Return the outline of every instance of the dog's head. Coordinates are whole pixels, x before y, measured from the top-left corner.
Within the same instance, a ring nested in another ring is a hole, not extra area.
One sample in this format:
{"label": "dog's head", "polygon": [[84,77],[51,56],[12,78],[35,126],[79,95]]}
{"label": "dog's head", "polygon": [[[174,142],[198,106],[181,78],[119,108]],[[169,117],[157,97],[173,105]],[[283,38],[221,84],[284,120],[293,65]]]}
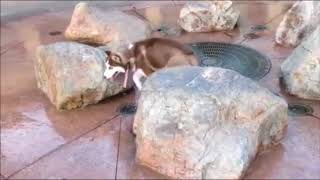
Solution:
{"label": "dog's head", "polygon": [[134,56],[133,49],[134,45],[130,43],[128,46],[123,47],[119,49],[118,48],[119,52],[115,52],[110,50],[107,50],[105,51],[110,61],[111,66],[112,65],[125,67],[132,62],[132,60],[130,61]]}

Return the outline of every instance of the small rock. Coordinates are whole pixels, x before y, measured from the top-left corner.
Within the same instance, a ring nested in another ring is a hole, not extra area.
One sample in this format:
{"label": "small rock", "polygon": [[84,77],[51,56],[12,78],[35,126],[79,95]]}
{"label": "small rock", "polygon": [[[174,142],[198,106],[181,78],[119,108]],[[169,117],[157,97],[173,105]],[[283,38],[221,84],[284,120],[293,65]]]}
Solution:
{"label": "small rock", "polygon": [[316,100],[320,100],[320,24],[317,28],[308,39],[300,44],[286,60],[281,66],[281,70],[284,83],[288,92],[301,98]]}
{"label": "small rock", "polygon": [[282,21],[277,29],[275,39],[278,44],[288,47],[294,47],[300,44],[302,40],[308,37],[316,28],[320,23],[320,1],[297,1],[288,11],[285,15]]}
{"label": "small rock", "polygon": [[112,51],[117,52],[117,49],[122,46],[126,46],[130,43],[145,39],[150,36],[151,32],[151,27],[144,21],[134,16],[125,13],[121,11],[103,11],[98,8],[92,7],[86,3],[82,2],[76,5],[72,16],[71,21],[65,32],[66,38],[72,40],[85,43],[91,43],[99,45],[108,45]]}
{"label": "small rock", "polygon": [[149,167],[158,172],[173,178],[186,179],[236,179],[242,177],[259,150],[279,142],[284,134],[284,130],[287,125],[287,103],[281,98],[249,79],[234,71],[220,68],[184,67],[178,67],[161,70],[151,75],[143,85],[133,126],[137,145],[136,160],[141,164]]}
{"label": "small rock", "polygon": [[232,1],[190,1],[192,2],[187,2],[181,10],[178,22],[182,28],[188,32],[209,32],[213,31],[232,30],[236,24],[239,16],[240,12],[232,7]]}
{"label": "small rock", "polygon": [[83,107],[90,104],[94,104],[107,97],[112,96],[124,91],[121,82],[117,82],[104,79],[105,61],[106,59],[105,54],[102,50],[82,44],[71,42],[60,42],[52,44],[39,46],[37,49],[35,64],[35,71],[38,87],[46,94],[57,109],[61,110],[63,109],[68,110]]}

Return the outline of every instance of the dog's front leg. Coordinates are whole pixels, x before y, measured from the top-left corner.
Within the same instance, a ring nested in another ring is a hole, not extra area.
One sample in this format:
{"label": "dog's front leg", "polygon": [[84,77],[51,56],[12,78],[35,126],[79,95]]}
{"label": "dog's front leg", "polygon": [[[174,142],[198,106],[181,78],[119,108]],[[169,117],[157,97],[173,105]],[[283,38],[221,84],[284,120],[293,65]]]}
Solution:
{"label": "dog's front leg", "polygon": [[138,89],[141,90],[142,88],[142,83],[141,78],[143,77],[147,77],[145,73],[144,73],[142,69],[137,69],[133,75],[133,80]]}

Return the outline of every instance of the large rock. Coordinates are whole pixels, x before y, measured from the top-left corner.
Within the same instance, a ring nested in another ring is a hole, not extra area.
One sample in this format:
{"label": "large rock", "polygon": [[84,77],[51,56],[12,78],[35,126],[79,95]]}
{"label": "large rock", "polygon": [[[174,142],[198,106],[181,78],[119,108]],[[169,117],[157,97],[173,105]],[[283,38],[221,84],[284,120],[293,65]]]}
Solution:
{"label": "large rock", "polygon": [[89,6],[87,3],[81,2],[76,5],[72,16],[71,21],[65,32],[65,35],[68,39],[85,43],[91,43],[100,45],[104,45],[108,44],[112,51],[116,52],[124,46],[126,47],[130,43],[145,39],[151,34],[151,27],[144,21],[134,16],[125,13],[120,11],[111,10],[113,11],[102,11],[101,9]]}
{"label": "large rock", "polygon": [[297,1],[285,15],[282,21],[277,29],[275,39],[278,44],[289,47],[290,46],[294,47],[300,44],[302,40],[308,37],[315,29],[320,23],[320,1]]}
{"label": "large rock", "polygon": [[48,45],[39,46],[36,53],[35,66],[35,71],[38,87],[46,94],[57,109],[71,109],[85,106],[89,104],[94,104],[105,98],[116,94],[124,90],[121,83],[104,79],[105,63],[106,58],[105,54],[102,50],[78,43],[68,42],[61,42]]}
{"label": "large rock", "polygon": [[188,32],[207,32],[214,31],[229,30],[233,29],[238,19],[240,13],[232,7],[232,1],[190,1],[192,2],[187,2],[181,10],[178,22],[182,28]]}
{"label": "large rock", "polygon": [[219,179],[240,178],[248,167],[250,162],[255,156],[260,148],[265,148],[272,144],[278,143],[283,136],[283,132],[287,124],[287,105],[284,100],[247,78],[234,71],[220,68],[178,67],[159,71],[150,76],[146,81],[142,89],[134,122],[134,129],[137,147],[136,158],[138,162],[172,178],[191,179]]}
{"label": "large rock", "polygon": [[300,44],[281,66],[282,77],[284,81],[286,88],[289,93],[297,96],[303,98],[307,99],[320,100],[320,26],[319,26],[308,39]]}

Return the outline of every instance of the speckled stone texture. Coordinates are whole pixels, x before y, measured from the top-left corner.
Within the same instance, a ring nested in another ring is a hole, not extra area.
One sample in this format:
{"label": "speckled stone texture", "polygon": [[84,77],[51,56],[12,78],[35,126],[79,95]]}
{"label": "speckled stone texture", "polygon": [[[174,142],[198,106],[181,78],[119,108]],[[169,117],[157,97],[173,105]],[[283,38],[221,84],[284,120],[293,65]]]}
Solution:
{"label": "speckled stone texture", "polygon": [[281,66],[282,76],[288,92],[301,98],[316,100],[320,100],[320,26],[319,26],[308,39],[300,44]]}
{"label": "speckled stone texture", "polygon": [[294,47],[299,45],[302,41],[311,35],[318,25],[320,25],[320,1],[297,1],[285,15],[282,20],[277,29],[275,37],[276,42],[281,45],[289,47],[290,46]]}
{"label": "speckled stone texture", "polygon": [[130,43],[145,39],[151,34],[151,28],[149,24],[141,19],[123,12],[122,11],[110,10],[102,11],[104,10],[93,6],[90,6],[86,3],[81,2],[76,5],[72,16],[71,21],[65,32],[66,38],[72,40],[87,43],[91,43],[101,45],[108,45],[112,50],[116,52],[124,46],[126,46]]}
{"label": "speckled stone texture", "polygon": [[124,90],[121,83],[110,80],[104,79],[105,63],[105,53],[100,49],[78,43],[70,42],[60,42],[47,45],[42,45],[37,48],[36,58],[34,63],[35,65],[35,72],[38,86],[49,98],[52,103],[60,110],[65,109],[67,110],[86,106],[90,104],[94,104],[107,97],[115,95]]}
{"label": "speckled stone texture", "polygon": [[287,125],[287,103],[283,99],[249,79],[234,71],[220,68],[178,67],[159,71],[150,76],[146,81],[142,89],[134,122],[134,131],[136,135],[136,143],[137,147],[136,158],[137,162],[172,178],[191,179],[237,179],[242,177],[259,150],[266,148],[273,144],[277,144],[284,135],[284,130]]}
{"label": "speckled stone texture", "polygon": [[232,1],[190,1],[192,2],[187,2],[181,10],[178,22],[182,28],[188,32],[208,32],[213,31],[232,30],[237,22],[240,13],[232,5]]}

